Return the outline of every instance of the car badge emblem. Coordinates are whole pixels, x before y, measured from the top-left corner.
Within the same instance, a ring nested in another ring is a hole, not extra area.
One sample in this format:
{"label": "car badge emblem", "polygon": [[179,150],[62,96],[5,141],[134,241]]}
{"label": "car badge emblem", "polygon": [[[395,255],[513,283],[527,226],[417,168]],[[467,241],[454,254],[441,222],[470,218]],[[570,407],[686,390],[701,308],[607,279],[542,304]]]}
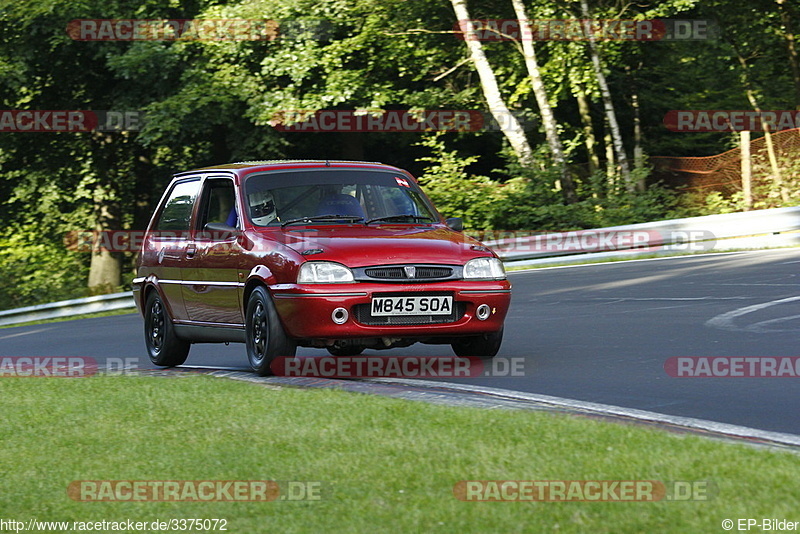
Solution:
{"label": "car badge emblem", "polygon": [[414,266],[404,266],[404,270],[407,277],[408,278],[415,278],[416,272],[416,267]]}

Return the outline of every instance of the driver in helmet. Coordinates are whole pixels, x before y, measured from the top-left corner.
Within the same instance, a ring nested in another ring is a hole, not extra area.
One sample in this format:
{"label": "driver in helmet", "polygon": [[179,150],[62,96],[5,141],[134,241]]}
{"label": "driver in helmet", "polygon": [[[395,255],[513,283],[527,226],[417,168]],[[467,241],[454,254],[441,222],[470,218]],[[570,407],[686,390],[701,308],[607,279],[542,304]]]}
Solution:
{"label": "driver in helmet", "polygon": [[273,196],[270,191],[259,191],[248,195],[250,210],[250,214],[253,221],[256,225],[265,226],[277,219],[277,214]]}

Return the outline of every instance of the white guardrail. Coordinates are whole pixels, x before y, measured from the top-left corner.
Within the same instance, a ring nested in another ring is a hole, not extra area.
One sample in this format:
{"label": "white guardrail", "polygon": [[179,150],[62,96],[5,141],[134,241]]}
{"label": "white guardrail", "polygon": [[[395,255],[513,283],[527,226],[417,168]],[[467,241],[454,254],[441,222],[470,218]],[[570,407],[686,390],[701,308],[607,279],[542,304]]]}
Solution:
{"label": "white guardrail", "polygon": [[649,255],[667,255],[683,252],[688,253],[783,247],[800,245],[800,207],[792,207],[661,221],[580,231],[535,234],[518,232],[488,233],[476,236],[495,250],[507,266],[519,266],[577,262],[590,260]]}
{"label": "white guardrail", "polygon": [[8,325],[41,320],[67,317],[84,314],[134,308],[135,304],[131,292],[126,292],[69,300],[14,309],[0,312],[0,326]]}
{"label": "white guardrail", "polygon": [[[784,208],[661,221],[588,230],[536,234],[529,232],[490,232],[474,235],[495,250],[507,266],[530,266],[546,264],[564,264],[595,260],[653,255],[782,247],[800,245],[800,207]],[[0,311],[0,326],[92,313],[135,308],[131,292],[125,292]]]}

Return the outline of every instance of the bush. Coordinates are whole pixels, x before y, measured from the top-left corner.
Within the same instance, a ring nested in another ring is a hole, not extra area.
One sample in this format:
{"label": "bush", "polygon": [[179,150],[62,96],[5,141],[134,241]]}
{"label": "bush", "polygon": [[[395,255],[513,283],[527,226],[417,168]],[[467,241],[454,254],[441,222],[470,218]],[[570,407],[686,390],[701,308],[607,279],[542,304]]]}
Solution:
{"label": "bush", "polygon": [[[800,160],[786,156],[779,158],[778,162],[783,182],[783,188],[788,195],[788,202],[783,201],[780,187],[775,184],[770,166],[764,158],[754,161],[752,172],[752,193],[754,210],[796,206],[800,203]],[[727,196],[718,191],[705,192],[689,191],[684,191],[680,195],[676,208],[671,214],[672,218],[691,217],[730,213],[744,211],[745,207],[744,196],[741,190]]]}
{"label": "bush", "polygon": [[503,202],[497,206],[494,218],[495,226],[501,220],[504,224],[503,229],[513,230],[520,229],[535,231],[560,231],[632,224],[668,218],[677,201],[677,195],[660,184],[652,185],[644,192],[628,192],[623,189],[610,192],[604,198],[589,192],[598,190],[596,183],[607,179],[604,173],[598,172],[583,183],[578,183],[579,202],[564,205],[561,193],[548,186],[557,177],[557,169],[550,169],[549,171],[537,172],[530,179],[511,180]]}
{"label": "bush", "polygon": [[87,296],[86,281],[88,274],[88,268],[85,264],[85,255],[67,250],[60,236],[43,236],[33,228],[24,227],[6,231],[0,238],[0,310]]}
{"label": "bush", "polygon": [[462,217],[466,229],[487,229],[492,228],[494,213],[502,197],[498,184],[486,176],[467,175],[466,168],[479,159],[476,155],[464,158],[458,156],[457,151],[447,151],[439,134],[421,141],[420,145],[431,148],[433,156],[421,158],[418,160],[432,163],[419,178],[419,181],[440,212],[446,217]]}
{"label": "bush", "polygon": [[[524,169],[513,163],[500,172],[509,178],[502,183],[484,176],[467,175],[466,168],[477,160],[476,156],[461,157],[454,151],[447,151],[439,133],[419,143],[431,149],[433,155],[418,160],[432,163],[420,178],[420,182],[439,209],[446,217],[461,217],[469,230],[524,230],[538,232],[583,229],[632,224],[668,218],[676,208],[677,195],[660,184],[652,185],[644,192],[629,192],[617,187],[607,188],[608,177],[601,170],[578,184],[579,202],[565,205],[561,192],[553,188],[560,175],[556,168],[544,166],[532,169]],[[597,195],[596,191],[605,191],[604,196]]]}

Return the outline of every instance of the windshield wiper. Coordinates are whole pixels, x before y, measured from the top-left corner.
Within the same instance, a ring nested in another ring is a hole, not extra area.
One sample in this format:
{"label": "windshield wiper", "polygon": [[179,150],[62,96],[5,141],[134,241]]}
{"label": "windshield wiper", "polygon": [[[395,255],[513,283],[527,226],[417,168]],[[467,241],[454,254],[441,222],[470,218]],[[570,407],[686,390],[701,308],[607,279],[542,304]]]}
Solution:
{"label": "windshield wiper", "polygon": [[354,222],[361,221],[365,218],[359,216],[349,215],[321,215],[317,216],[311,216],[293,219],[286,221],[281,224],[282,228],[288,225],[300,223],[307,223],[317,221],[337,221]]}
{"label": "windshield wiper", "polygon": [[409,214],[401,214],[399,215],[393,215],[373,218],[366,221],[364,225],[369,225],[370,223],[384,221],[390,221],[396,219],[410,219],[416,222],[433,222],[433,218],[426,216],[421,216]]}

